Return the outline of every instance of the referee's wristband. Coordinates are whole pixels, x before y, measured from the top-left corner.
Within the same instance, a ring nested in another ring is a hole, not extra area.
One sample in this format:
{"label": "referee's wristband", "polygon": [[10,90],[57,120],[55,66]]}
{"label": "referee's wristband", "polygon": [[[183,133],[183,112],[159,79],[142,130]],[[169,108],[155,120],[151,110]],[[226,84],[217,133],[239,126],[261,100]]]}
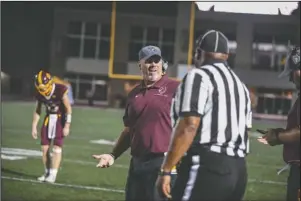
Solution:
{"label": "referee's wristband", "polygon": [[167,172],[162,169],[159,171],[159,176],[170,176],[171,175],[171,171]]}

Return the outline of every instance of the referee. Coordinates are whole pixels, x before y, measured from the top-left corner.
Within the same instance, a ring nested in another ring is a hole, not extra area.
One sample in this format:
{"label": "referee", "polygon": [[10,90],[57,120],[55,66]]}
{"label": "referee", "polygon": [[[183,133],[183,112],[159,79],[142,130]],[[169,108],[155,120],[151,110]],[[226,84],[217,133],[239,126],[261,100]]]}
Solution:
{"label": "referee", "polygon": [[[157,182],[157,186],[158,190],[168,197],[175,201],[182,200],[201,200],[205,201],[226,200],[237,201],[242,200],[244,195],[247,181],[247,173],[245,157],[249,149],[249,142],[247,130],[251,127],[251,103],[248,90],[244,84],[230,68],[227,63],[228,56],[229,52],[228,41],[224,34],[218,31],[212,30],[207,32],[197,41],[194,59],[196,68],[191,69],[184,78],[175,95],[172,103],[171,114],[173,126],[173,135],[167,156],[162,165]],[[180,162],[178,176],[172,193],[169,186],[171,168]]]}

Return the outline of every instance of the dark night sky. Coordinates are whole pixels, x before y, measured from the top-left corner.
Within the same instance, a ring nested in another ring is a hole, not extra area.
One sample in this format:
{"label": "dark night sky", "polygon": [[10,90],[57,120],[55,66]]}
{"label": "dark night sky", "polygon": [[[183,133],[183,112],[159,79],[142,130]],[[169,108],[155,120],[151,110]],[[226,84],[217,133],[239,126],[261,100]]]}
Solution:
{"label": "dark night sky", "polygon": [[[1,2],[1,70],[10,75],[12,79],[11,82],[12,91],[19,92],[25,83],[31,82],[35,73],[42,68],[44,69],[48,69],[50,64],[50,45],[54,8],[58,7],[63,8],[61,7],[90,10],[104,10],[111,11],[112,1],[90,2],[36,2],[23,2]],[[177,16],[177,2],[147,2],[117,2],[117,12],[136,13],[142,13],[150,15]],[[299,10],[293,13],[297,16],[295,17],[300,17],[300,2],[299,4]]]}
{"label": "dark night sky", "polygon": [[[41,68],[48,68],[49,66],[51,32],[52,28],[53,12],[55,7],[66,7],[70,8],[83,9],[111,10],[111,1],[104,2],[1,2],[1,66],[3,71],[14,76],[29,76]],[[177,3],[175,2],[121,2],[117,2],[117,12],[139,13],[137,12],[158,15],[162,15],[177,16]],[[298,17],[300,14],[300,6],[299,8],[299,12],[295,13]],[[159,7],[162,9],[157,9]]]}
{"label": "dark night sky", "polygon": [[1,54],[2,70],[8,74],[27,75],[31,73],[40,66],[48,65],[49,51],[49,42],[52,26],[52,12],[53,8],[40,3],[22,2],[2,2],[1,5]]}
{"label": "dark night sky", "polygon": [[[106,10],[111,11],[111,1],[101,2],[1,2],[1,35],[2,49],[1,53],[2,71],[3,71],[13,76],[29,76],[42,68],[47,69],[49,65],[51,32],[52,28],[53,12],[55,7],[63,7],[79,9],[89,9]],[[146,2],[118,2],[117,7],[117,12],[139,13],[144,13],[156,15],[171,15],[176,16],[177,12],[177,2],[148,2],[146,5]],[[159,7],[162,9],[157,9]]]}
{"label": "dark night sky", "polygon": [[10,75],[17,77],[31,76],[37,71],[42,68],[49,69],[50,45],[53,18],[54,7],[84,8],[105,9],[110,9],[112,3],[106,2],[101,4],[93,2],[84,4],[81,2],[70,3],[62,2],[1,2],[1,64],[2,70]]}

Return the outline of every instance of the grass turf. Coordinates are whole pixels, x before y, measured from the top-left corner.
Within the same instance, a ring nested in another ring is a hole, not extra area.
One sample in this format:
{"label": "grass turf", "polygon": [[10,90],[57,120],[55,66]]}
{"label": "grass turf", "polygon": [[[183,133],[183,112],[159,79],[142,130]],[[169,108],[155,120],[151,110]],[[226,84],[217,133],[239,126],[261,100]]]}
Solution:
{"label": "grass turf", "polygon": [[[127,174],[130,156],[128,151],[116,161],[115,165],[107,169],[99,169],[95,168],[96,162],[90,155],[95,154],[109,152],[113,147],[110,145],[93,144],[89,141],[102,139],[109,140],[114,140],[118,137],[123,126],[122,121],[123,110],[80,107],[74,107],[73,112],[73,121],[70,135],[65,141],[62,164],[58,174],[57,183],[61,184],[60,186],[35,182],[30,180],[34,180],[44,172],[40,157],[31,157],[21,160],[8,160],[2,159],[2,169],[1,167],[2,179],[2,200],[74,200],[124,200],[124,192],[111,192],[111,190],[124,190]],[[280,175],[276,174],[277,170],[283,166],[281,147],[270,147],[260,144],[253,138],[251,138],[251,154],[247,157],[249,180],[245,196],[245,200],[284,200],[286,188],[285,184],[287,176],[287,172]],[[32,103],[7,103],[2,103],[2,148],[17,148],[40,151],[39,140],[33,140],[31,136],[31,129],[32,113],[34,106]],[[254,124],[254,129],[268,127],[263,123]],[[21,178],[26,180],[22,182],[14,180],[10,178]],[[98,187],[94,189],[88,187]]]}

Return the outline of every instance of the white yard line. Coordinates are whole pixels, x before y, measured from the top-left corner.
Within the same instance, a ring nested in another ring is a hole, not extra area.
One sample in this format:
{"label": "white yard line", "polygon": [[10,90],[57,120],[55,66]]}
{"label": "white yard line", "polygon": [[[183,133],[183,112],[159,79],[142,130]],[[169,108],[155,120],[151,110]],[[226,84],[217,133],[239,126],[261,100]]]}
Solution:
{"label": "white yard line", "polygon": [[[91,186],[77,185],[61,183],[53,183],[49,185],[51,185],[65,187],[81,189],[90,190],[104,191],[108,192],[123,193],[124,193],[124,190],[120,190],[108,188],[100,187]],[[1,176],[2,179],[17,181],[21,182],[25,182],[41,184],[47,184],[47,183],[36,181],[38,180],[27,179],[23,178],[11,177],[5,176]]]}
{"label": "white yard line", "polygon": [[[89,186],[79,185],[60,183],[52,183],[54,184],[49,184],[51,185],[64,187],[80,189],[91,190],[101,191],[119,193],[124,193],[124,190],[119,190],[111,188],[98,187],[94,186]],[[21,178],[5,176],[1,176],[1,178],[5,180],[9,180],[21,182],[34,183],[39,184],[43,184],[45,185],[47,183],[40,182],[36,180]],[[271,185],[279,185],[283,186],[287,184],[283,182],[270,181],[268,180],[261,180],[249,179],[248,182],[251,183],[261,183]]]}
{"label": "white yard line", "polygon": [[248,179],[248,183],[257,183],[268,184],[279,185],[283,186],[284,185],[288,185],[284,182],[281,182],[268,180],[264,180],[252,179]]}
{"label": "white yard line", "polygon": [[[286,185],[286,183],[285,182],[281,182],[268,180],[262,180],[250,178],[248,180],[249,183],[257,183],[277,185]],[[86,161],[77,160],[67,159],[63,159],[63,163],[66,162],[70,163],[74,163],[84,165],[91,165],[96,166],[96,162]],[[127,165],[118,164],[114,164],[111,168],[119,168],[128,169],[129,166]],[[38,157],[31,157],[31,159],[38,159]],[[276,171],[275,169],[275,173],[276,175]],[[36,182],[38,181],[32,180]]]}

